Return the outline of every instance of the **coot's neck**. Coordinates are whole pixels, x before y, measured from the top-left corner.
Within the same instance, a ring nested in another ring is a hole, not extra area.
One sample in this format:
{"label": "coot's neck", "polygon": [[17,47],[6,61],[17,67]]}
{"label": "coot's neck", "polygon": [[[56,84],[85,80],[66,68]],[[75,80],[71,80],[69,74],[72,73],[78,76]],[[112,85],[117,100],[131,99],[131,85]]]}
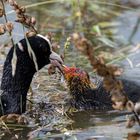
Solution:
{"label": "coot's neck", "polygon": [[2,78],[1,89],[5,91],[16,91],[14,92],[24,89],[28,89],[32,80],[32,78],[35,72],[36,72],[34,64],[32,60],[29,56],[28,53],[23,52],[18,50],[18,47],[16,52],[17,54],[17,61],[15,74],[13,77],[12,72],[12,67],[11,63],[13,56],[13,48],[12,48],[7,56],[6,60],[4,64],[3,74]]}
{"label": "coot's neck", "polygon": [[[7,56],[4,66],[2,79],[1,88],[3,91],[2,96],[1,94],[2,108],[4,114],[15,113],[22,114],[20,113],[25,112],[26,108],[26,96],[31,82],[34,74],[36,72],[35,68],[34,63],[30,57],[27,52],[19,50],[18,45],[16,49],[17,57],[16,71],[14,76],[12,76],[12,67],[11,63],[13,56],[13,48],[11,48],[11,49]],[[1,116],[1,112],[0,114]]]}

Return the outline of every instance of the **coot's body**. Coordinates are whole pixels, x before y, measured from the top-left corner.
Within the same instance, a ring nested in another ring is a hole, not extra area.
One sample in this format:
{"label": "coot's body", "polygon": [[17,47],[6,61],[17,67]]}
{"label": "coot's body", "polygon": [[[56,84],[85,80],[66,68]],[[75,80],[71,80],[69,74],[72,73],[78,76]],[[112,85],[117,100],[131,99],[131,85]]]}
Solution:
{"label": "coot's body", "polygon": [[[36,67],[33,59],[35,58],[36,63],[39,71],[42,67],[50,63],[50,56],[53,60],[53,55],[57,61],[57,57],[62,63],[60,56],[59,56],[51,50],[51,45],[48,39],[40,35],[36,35],[38,36],[29,37],[28,40],[33,52],[30,56],[29,54],[28,47],[26,39],[22,39],[17,45],[16,43],[16,50],[17,62],[16,67],[15,74],[13,77],[12,72],[12,67],[11,63],[13,57],[14,47],[11,48],[8,54],[5,62],[4,65],[2,80],[1,85],[1,90],[3,91],[0,97],[1,102],[0,111],[0,115],[15,113],[20,114],[26,111],[26,98],[28,90],[34,74],[36,71]],[[32,56],[34,55],[35,57]]]}

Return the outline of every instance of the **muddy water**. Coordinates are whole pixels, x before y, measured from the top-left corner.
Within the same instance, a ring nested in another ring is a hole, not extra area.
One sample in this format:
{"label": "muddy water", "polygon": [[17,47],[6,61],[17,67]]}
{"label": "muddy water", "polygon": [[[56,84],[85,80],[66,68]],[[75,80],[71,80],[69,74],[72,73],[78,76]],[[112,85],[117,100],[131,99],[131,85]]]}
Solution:
{"label": "muddy water", "polygon": [[[110,111],[105,112],[101,111],[90,111],[76,112],[71,114],[63,115],[62,116],[64,107],[63,104],[64,100],[68,97],[68,92],[66,86],[61,83],[59,75],[48,76],[47,67],[45,67],[35,75],[32,84],[32,88],[34,93],[33,97],[28,97],[33,103],[28,102],[28,110],[25,115],[29,118],[30,122],[28,126],[23,125],[17,126],[13,125],[9,125],[10,130],[11,134],[4,132],[0,132],[0,137],[4,140],[13,139],[17,138],[21,140],[32,139],[67,140],[95,140],[93,139],[102,140],[121,140],[127,137],[129,133],[139,131],[139,127],[137,125],[132,129],[125,129],[126,116],[124,112]],[[28,13],[36,17],[37,21],[37,26],[40,33],[45,34],[50,31],[56,34],[56,40],[63,46],[65,41],[67,36],[73,32],[74,32],[73,25],[74,24],[71,15],[71,11],[68,4],[63,5],[63,3],[56,2],[58,3],[49,4],[41,6],[41,5],[26,9]],[[115,16],[108,20],[115,22],[119,22],[119,26],[117,28],[117,33],[120,37],[116,39],[114,36],[114,40],[121,46],[124,44],[129,44],[133,45],[139,43],[139,12],[126,9],[127,10],[121,9],[120,13],[117,17]],[[72,47],[67,50],[65,64],[70,65],[75,65],[81,67],[85,69],[91,74],[91,68],[86,58],[74,50],[76,49]],[[136,59],[133,54],[131,57],[136,68],[135,71],[131,71],[130,65],[128,61],[122,63],[123,66],[127,67],[126,74],[125,72],[127,78],[131,73],[135,74],[135,72],[139,73],[138,64],[139,64],[138,53]],[[21,39],[23,36],[22,26],[16,23],[16,25],[13,34],[15,42]],[[1,67],[0,68],[1,71],[0,76],[2,73],[2,67],[4,60],[9,48],[1,48],[2,53],[0,55],[1,60],[0,63]],[[13,10],[7,6],[8,15],[9,19],[14,20],[16,15],[10,10]],[[26,1],[20,0],[21,4],[28,5],[33,4],[36,2],[40,2],[39,0],[26,2]],[[1,44],[2,43],[8,42],[8,35],[0,37]],[[134,6],[137,10],[137,4],[133,3],[133,1],[129,1]],[[139,74],[134,79],[139,81],[138,76]],[[63,47],[59,51],[60,53],[63,51]],[[127,4],[128,0],[123,3]],[[0,20],[1,24],[4,20]]]}

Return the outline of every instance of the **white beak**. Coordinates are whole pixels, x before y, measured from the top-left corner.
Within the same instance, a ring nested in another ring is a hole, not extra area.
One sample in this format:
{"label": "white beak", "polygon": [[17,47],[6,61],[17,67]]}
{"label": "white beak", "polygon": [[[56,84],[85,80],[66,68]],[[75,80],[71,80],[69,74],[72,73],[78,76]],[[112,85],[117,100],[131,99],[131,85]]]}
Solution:
{"label": "white beak", "polygon": [[61,64],[63,64],[63,61],[61,57],[59,56],[61,55],[59,55],[53,51],[52,52],[50,55],[50,59],[51,61],[55,60],[59,62]]}

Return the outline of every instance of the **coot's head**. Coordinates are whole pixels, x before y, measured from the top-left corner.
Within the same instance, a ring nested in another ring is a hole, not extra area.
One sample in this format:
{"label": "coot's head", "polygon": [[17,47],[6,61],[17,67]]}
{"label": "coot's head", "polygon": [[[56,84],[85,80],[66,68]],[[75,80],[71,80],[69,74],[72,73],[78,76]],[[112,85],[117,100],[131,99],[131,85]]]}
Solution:
{"label": "coot's head", "polygon": [[[41,43],[40,44],[40,49],[41,47],[40,51],[42,51],[42,55],[40,52],[41,55],[45,57],[46,58],[44,58],[47,63],[53,63],[57,65],[58,66],[60,66],[56,64],[58,63],[54,63],[57,61],[60,65],[61,63],[62,65],[63,61],[59,55],[53,51],[52,50],[52,46],[48,38],[47,38],[43,36],[38,34],[37,36],[43,39],[48,43],[49,47],[46,47],[46,45]],[[48,57],[49,55],[49,59],[48,61]],[[40,59],[40,56],[39,57]]]}
{"label": "coot's head", "polygon": [[[17,45],[23,47],[24,50],[25,48],[28,52],[33,61],[36,62],[38,69],[40,69],[44,66],[50,63],[53,63],[57,61],[56,65],[59,64],[62,64],[63,62],[63,61],[59,55],[53,51],[52,50],[52,46],[49,39],[48,38],[43,36],[39,34],[38,35],[30,37],[26,40],[26,39],[21,40],[20,42],[21,43]],[[31,46],[32,50],[30,49]],[[57,65],[59,66],[61,65]],[[30,47],[29,46],[30,44]]]}

